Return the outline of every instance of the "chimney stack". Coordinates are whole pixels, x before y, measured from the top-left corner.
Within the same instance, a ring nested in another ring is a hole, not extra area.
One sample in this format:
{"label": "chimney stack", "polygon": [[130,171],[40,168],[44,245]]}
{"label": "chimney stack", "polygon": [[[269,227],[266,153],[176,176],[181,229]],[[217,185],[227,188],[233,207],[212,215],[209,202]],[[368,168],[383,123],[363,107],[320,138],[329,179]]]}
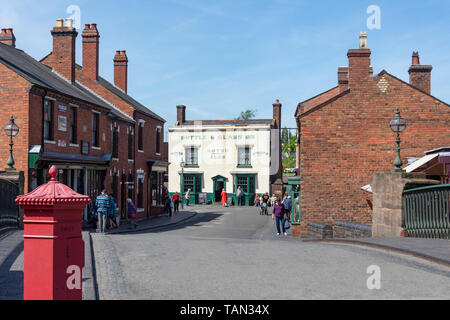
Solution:
{"label": "chimney stack", "polygon": [[65,19],[65,25],[63,25],[63,19],[58,19],[56,25],[51,32],[53,39],[53,64],[52,66],[55,70],[57,72],[70,81],[73,82],[75,81],[75,44],[76,38],[78,34],[76,30],[72,25],[72,19]]}
{"label": "chimney stack", "polygon": [[121,89],[126,93],[127,91],[127,75],[128,59],[126,55],[126,51],[124,49],[123,51],[117,50],[113,60],[114,62],[114,84]]}
{"label": "chimney stack", "polygon": [[86,24],[84,29],[82,33],[82,42],[83,48],[82,52],[83,58],[83,74],[87,79],[96,81],[98,80],[99,70],[99,40],[100,36],[96,24]]}
{"label": "chimney stack", "polygon": [[15,44],[16,39],[14,35],[13,30],[12,28],[9,28],[5,29],[1,29],[0,38],[0,42],[13,47],[15,48],[16,47]]}
{"label": "chimney stack", "polygon": [[185,118],[186,112],[186,106],[182,105],[178,105],[177,108],[177,125],[183,125],[183,124],[186,120],[186,116]]}
{"label": "chimney stack", "polygon": [[367,32],[360,32],[360,49],[350,49],[347,54],[349,62],[348,71],[348,82],[350,88],[358,87],[358,84],[365,81],[369,78],[373,71],[370,65],[371,50],[367,48]]}
{"label": "chimney stack", "polygon": [[278,98],[275,103],[273,105],[273,120],[277,129],[281,129],[281,109],[282,105],[280,104]]}
{"label": "chimney stack", "polygon": [[338,85],[340,89],[340,91],[344,91],[344,90],[348,89],[348,67],[338,67]]}
{"label": "chimney stack", "polygon": [[413,52],[412,59],[412,64],[408,70],[410,77],[409,83],[413,86],[427,93],[427,94],[431,94],[431,77],[432,65],[420,65],[419,52]]}

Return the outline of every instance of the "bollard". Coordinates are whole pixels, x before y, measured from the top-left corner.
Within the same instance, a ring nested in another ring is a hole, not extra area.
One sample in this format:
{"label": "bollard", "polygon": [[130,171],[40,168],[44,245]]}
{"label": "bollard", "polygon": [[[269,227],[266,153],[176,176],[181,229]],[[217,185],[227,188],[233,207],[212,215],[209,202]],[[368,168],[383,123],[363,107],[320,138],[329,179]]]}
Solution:
{"label": "bollard", "polygon": [[52,180],[25,195],[18,196],[15,201],[24,212],[24,300],[82,300],[82,269],[84,265],[84,244],[81,231],[83,210],[90,201],[89,197],[77,193],[65,185],[55,180],[59,170],[54,165],[48,170]]}

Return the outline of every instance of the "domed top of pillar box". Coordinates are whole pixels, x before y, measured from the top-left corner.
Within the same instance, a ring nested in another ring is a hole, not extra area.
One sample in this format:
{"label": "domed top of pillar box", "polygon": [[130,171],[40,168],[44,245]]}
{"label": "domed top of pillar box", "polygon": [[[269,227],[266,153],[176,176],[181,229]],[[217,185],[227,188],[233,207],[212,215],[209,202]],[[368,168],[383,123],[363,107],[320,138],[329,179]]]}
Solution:
{"label": "domed top of pillar box", "polygon": [[40,209],[45,208],[50,209],[54,208],[77,209],[82,209],[90,202],[90,198],[88,196],[79,194],[67,186],[55,180],[59,170],[53,165],[48,172],[51,177],[51,181],[38,187],[28,194],[18,196],[15,200],[15,203],[19,205],[23,209]]}

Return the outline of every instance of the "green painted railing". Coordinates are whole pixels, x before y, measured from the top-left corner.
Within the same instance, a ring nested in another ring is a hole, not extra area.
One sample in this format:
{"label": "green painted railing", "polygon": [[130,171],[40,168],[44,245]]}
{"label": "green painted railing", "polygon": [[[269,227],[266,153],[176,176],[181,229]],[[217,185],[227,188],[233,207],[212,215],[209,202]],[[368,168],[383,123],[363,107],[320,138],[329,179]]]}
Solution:
{"label": "green painted railing", "polygon": [[407,232],[409,237],[450,239],[450,184],[449,184],[410,189],[403,192],[403,224],[404,228]]}

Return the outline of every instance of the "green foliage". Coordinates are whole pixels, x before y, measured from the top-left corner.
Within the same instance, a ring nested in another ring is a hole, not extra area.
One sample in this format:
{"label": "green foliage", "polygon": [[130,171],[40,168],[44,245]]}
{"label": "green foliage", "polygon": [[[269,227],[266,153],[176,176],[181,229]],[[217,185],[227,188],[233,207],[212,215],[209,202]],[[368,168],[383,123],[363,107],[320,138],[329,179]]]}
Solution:
{"label": "green foliage", "polygon": [[234,120],[246,120],[250,119],[255,118],[257,110],[249,109],[248,109],[244,111],[241,111],[240,116]]}

